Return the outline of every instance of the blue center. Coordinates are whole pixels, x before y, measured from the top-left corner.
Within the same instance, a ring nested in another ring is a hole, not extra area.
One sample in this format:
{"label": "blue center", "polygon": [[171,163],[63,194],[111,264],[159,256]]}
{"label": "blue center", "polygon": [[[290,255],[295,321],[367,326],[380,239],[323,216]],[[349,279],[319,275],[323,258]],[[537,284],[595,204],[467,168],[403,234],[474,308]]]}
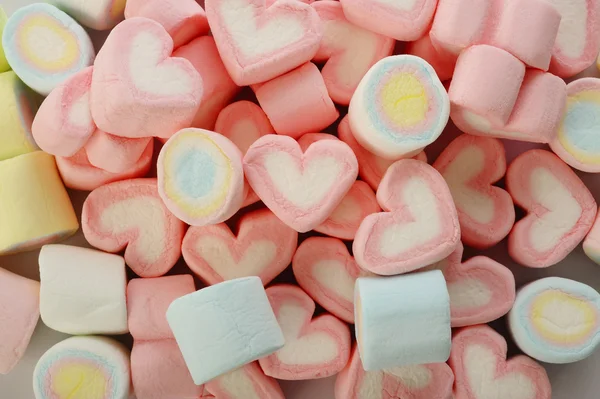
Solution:
{"label": "blue center", "polygon": [[580,102],[573,105],[565,117],[563,130],[566,134],[570,142],[577,147],[588,152],[595,153],[600,152],[600,109],[599,104],[587,102]]}
{"label": "blue center", "polygon": [[192,198],[200,198],[205,196],[211,192],[215,182],[215,174],[216,170],[214,160],[206,152],[195,149],[190,149],[182,155],[177,165],[175,179],[180,190],[188,196]]}

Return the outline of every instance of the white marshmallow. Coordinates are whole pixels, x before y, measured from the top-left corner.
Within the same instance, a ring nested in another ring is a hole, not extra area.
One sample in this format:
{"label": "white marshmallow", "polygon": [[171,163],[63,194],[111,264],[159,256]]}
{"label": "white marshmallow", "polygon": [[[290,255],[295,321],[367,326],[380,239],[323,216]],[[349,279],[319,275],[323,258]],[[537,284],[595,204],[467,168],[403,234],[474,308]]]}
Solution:
{"label": "white marshmallow", "polygon": [[232,280],[211,286],[179,298],[172,302],[167,311],[167,319],[194,381],[198,386],[212,379],[279,350],[284,344],[283,334],[278,324],[260,279],[254,276]]}
{"label": "white marshmallow", "polygon": [[40,315],[45,324],[52,329],[69,334],[122,334],[128,332],[126,298],[126,275],[124,259],[120,256],[80,247],[61,245],[46,245],[40,250],[39,261],[41,286],[40,293]]}
{"label": "white marshmallow", "polygon": [[363,366],[366,371],[372,371],[408,365],[447,362],[450,353],[451,343],[450,305],[449,296],[443,274],[438,270],[391,277],[362,277],[357,279],[355,287],[355,314],[356,334],[359,351]]}

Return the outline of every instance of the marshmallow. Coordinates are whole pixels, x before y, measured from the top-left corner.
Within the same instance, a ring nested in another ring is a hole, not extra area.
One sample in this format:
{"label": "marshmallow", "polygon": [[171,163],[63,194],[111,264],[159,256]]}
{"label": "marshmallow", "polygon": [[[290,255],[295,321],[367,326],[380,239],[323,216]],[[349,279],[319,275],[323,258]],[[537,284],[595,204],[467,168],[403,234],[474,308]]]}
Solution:
{"label": "marshmallow", "polygon": [[440,80],[443,82],[451,79],[453,74],[457,59],[457,55],[451,53],[443,49],[434,46],[429,35],[426,35],[415,41],[407,43],[406,50],[406,54],[413,55],[422,58],[433,67]]}
{"label": "marshmallow", "polygon": [[515,212],[511,196],[504,190],[492,185],[503,178],[506,172],[506,162],[504,146],[500,140],[486,137],[479,137],[468,135],[461,135],[450,143],[444,150],[433,165],[442,175],[448,185],[457,209],[460,224],[462,241],[467,245],[477,248],[486,248],[494,246],[508,235],[515,221]]}
{"label": "marshmallow", "polygon": [[515,356],[507,360],[507,342],[502,336],[486,325],[481,325],[462,329],[455,334],[452,340],[452,348],[449,363],[455,377],[453,398],[460,399],[501,398],[538,399],[552,399],[551,386],[545,369],[531,358],[521,355]]}
{"label": "marshmallow", "polygon": [[188,43],[192,40],[200,36],[206,35],[209,30],[208,22],[203,8],[194,0],[127,0],[125,11],[125,18],[142,17],[151,19],[161,24],[171,36],[173,40],[175,48]]}
{"label": "marshmallow", "polygon": [[576,281],[557,277],[551,277],[538,280],[523,287],[519,290],[514,306],[509,314],[508,322],[511,333],[517,345],[528,355],[543,362],[561,364],[575,362],[589,357],[600,346],[600,294],[590,286]]}
{"label": "marshmallow", "polygon": [[564,78],[571,77],[583,71],[594,63],[600,44],[600,1],[594,0],[575,1],[571,0],[544,0],[554,6],[562,17],[558,35],[554,46],[550,68],[550,72]]}
{"label": "marshmallow", "polygon": [[165,274],[175,265],[181,254],[181,244],[185,231],[185,224],[170,213],[159,196],[156,179],[133,179],[110,183],[95,189],[85,200],[81,216],[83,233],[87,241],[95,247],[108,252],[117,253],[125,249],[124,257],[127,264],[139,277],[155,277]]}
{"label": "marshmallow", "polygon": [[288,0],[279,1],[267,7],[264,0],[207,0],[205,4],[207,17],[222,60],[234,82],[241,87],[271,80],[303,64],[313,58],[318,49],[323,33],[322,23],[317,13],[309,6],[298,1]]}
{"label": "marshmallow", "polygon": [[275,379],[266,376],[256,361],[241,368],[228,373],[209,382],[206,385],[207,390],[218,398],[229,399],[286,399],[278,383]]}
{"label": "marshmallow", "polygon": [[369,30],[400,41],[413,41],[418,39],[423,36],[430,25],[432,19],[435,12],[438,0],[402,0],[398,1],[382,0],[341,0],[344,12],[349,21],[357,25]]}
{"label": "marshmallow", "polygon": [[439,270],[434,270],[401,276],[387,277],[361,277],[356,280],[354,296],[355,310],[355,328],[358,348],[364,369],[369,372],[406,365],[446,362],[450,353],[451,323],[449,297],[443,275]]}
{"label": "marshmallow", "polygon": [[75,398],[98,399],[128,399],[131,391],[130,374],[129,350],[122,344],[115,340],[97,336],[84,336],[82,337],[70,337],[53,346],[41,356],[33,372],[33,389],[36,399],[64,399]]}
{"label": "marshmallow", "polygon": [[118,136],[134,138],[155,136],[165,138],[169,137],[182,128],[189,127],[202,99],[202,78],[189,61],[171,56],[173,48],[173,41],[163,27],[156,22],[145,18],[132,18],[124,21],[112,30],[95,60],[91,89],[91,109],[93,118],[99,129]]}
{"label": "marshmallow", "polygon": [[40,286],[39,282],[22,277],[0,268],[0,303],[3,303],[0,307],[0,374],[7,374],[14,368],[24,354],[39,318],[39,292]]}
{"label": "marshmallow", "polygon": [[582,171],[594,173],[600,172],[600,158],[597,154],[600,150],[597,146],[598,138],[597,133],[600,126],[600,79],[594,78],[584,78],[572,82],[567,85],[567,105],[555,138],[550,144],[552,151],[558,155],[561,159],[574,168]]}
{"label": "marshmallow", "polygon": [[377,200],[385,212],[370,215],[365,218],[357,231],[353,245],[353,252],[356,260],[361,268],[380,275],[390,275],[406,273],[427,266],[444,258],[454,251],[460,239],[460,228],[456,209],[450,191],[443,178],[434,168],[420,161],[412,160],[400,160],[393,164],[387,171],[377,192]]}
{"label": "marshmallow", "polygon": [[233,233],[225,223],[200,227],[190,227],[185,236],[182,247],[182,252],[187,265],[204,281],[208,284],[215,284],[228,280],[249,276],[259,276],[265,286],[289,266],[297,246],[298,233],[283,223],[269,209],[260,209],[243,215],[238,222],[237,234]]}
{"label": "marshmallow", "polygon": [[437,269],[443,272],[446,281],[450,299],[451,323],[453,328],[486,323],[493,321],[507,314],[513,305],[515,298],[515,278],[509,268],[485,256],[477,256],[461,263],[464,248],[460,242],[455,251],[443,260],[425,269]]}
{"label": "marshmallow", "polygon": [[517,262],[525,266],[538,268],[551,266],[563,260],[584,238],[591,228],[596,216],[597,206],[591,193],[575,173],[555,155],[547,151],[535,149],[523,153],[510,164],[506,176],[506,186],[515,204],[527,211],[527,216],[517,222],[509,235],[508,250],[511,257]]}
{"label": "marshmallow", "polygon": [[5,56],[3,47],[2,42],[3,31],[8,18],[5,12],[1,6],[0,9],[0,73],[5,72],[10,70],[10,66],[7,61]]}
{"label": "marshmallow", "polygon": [[493,0],[489,1],[467,0],[440,0],[430,32],[430,36],[434,46],[457,55],[466,48],[478,44],[488,44],[502,49],[512,54],[529,66],[544,70],[548,70],[553,47],[558,33],[561,20],[561,16],[558,10],[549,2],[545,0]]}
{"label": "marshmallow", "polygon": [[2,188],[0,199],[0,254],[4,254],[27,251],[39,248],[45,244],[62,240],[74,234],[79,227],[76,215],[67,193],[60,179],[53,157],[41,151],[37,151],[0,162],[0,179]]}
{"label": "marshmallow", "polygon": [[231,79],[220,57],[213,38],[209,36],[205,36],[196,39],[188,44],[176,49],[173,53],[173,57],[185,58],[190,61],[201,77],[203,82],[203,89],[202,98],[200,106],[197,110],[191,125],[193,127],[211,130],[215,129],[215,122],[219,113],[233,98],[238,93],[240,89]]}
{"label": "marshmallow", "polygon": [[338,118],[339,114],[328,93],[326,84],[317,67],[311,63],[306,63],[300,67],[263,84],[252,86],[260,105],[268,117],[276,133],[290,136],[296,139],[306,133],[324,130]]}
{"label": "marshmallow", "polygon": [[46,245],[40,250],[39,261],[41,286],[40,293],[40,315],[45,324],[54,330],[73,335],[104,334],[120,334],[127,333],[126,281],[125,263],[122,257],[86,248],[62,245]]}
{"label": "marshmallow", "polygon": [[[348,116],[345,116],[338,126],[338,137],[351,147],[357,158],[359,165],[359,174],[362,180],[369,184],[376,191],[386,171],[396,161],[384,159],[373,154],[362,147],[355,139],[350,127]],[[423,150],[412,158],[427,163],[427,156]]]}
{"label": "marshmallow", "polygon": [[286,224],[299,232],[306,232],[318,226],[326,220],[339,204],[350,189],[358,174],[358,163],[352,150],[344,143],[338,140],[320,140],[313,143],[304,151],[296,141],[290,137],[277,135],[265,135],[251,145],[244,158],[244,171],[250,185],[269,209]]}
{"label": "marshmallow", "polygon": [[[566,85],[563,80],[551,74],[532,69],[526,71],[523,63],[503,50],[485,45],[477,45],[464,50],[459,57],[451,84],[448,92],[452,106],[451,116],[454,123],[464,132],[475,135],[482,135],[523,141],[547,143],[553,139],[559,126],[566,100]],[[498,77],[490,82],[489,75]]]}
{"label": "marshmallow", "polygon": [[230,218],[240,209],[244,198],[244,177],[241,152],[230,140],[220,134],[200,129],[189,128],[181,130],[168,141],[161,150],[157,161],[158,187],[159,193],[168,209],[177,217],[188,224],[198,226],[220,223]]}
{"label": "marshmallow", "polygon": [[294,256],[292,265],[294,275],[300,287],[320,305],[337,317],[349,323],[354,323],[354,287],[357,277],[371,276],[372,274],[359,268],[343,242],[335,238],[323,237],[308,237],[298,248]]}
{"label": "marshmallow", "polygon": [[320,225],[314,228],[315,231],[331,236],[347,240],[353,240],[358,229],[363,219],[368,215],[382,211],[376,200],[375,194],[368,184],[362,181],[355,181],[354,183],[344,198],[326,220]]}
{"label": "marshmallow", "polygon": [[78,190],[91,191],[101,186],[112,182],[145,176],[151,168],[154,144],[154,141],[151,140],[146,147],[142,155],[130,169],[119,173],[112,173],[96,167],[91,164],[84,148],[71,157],[57,157],[56,162],[61,176],[66,186],[72,189]]}
{"label": "marshmallow", "polygon": [[409,55],[400,55],[385,58],[374,65],[362,79],[351,101],[348,114],[351,128],[356,140],[367,150],[380,157],[392,160],[414,155],[437,139],[448,122],[450,107],[447,93],[432,67],[420,58]]}
{"label": "marshmallow", "polygon": [[591,229],[587,235],[583,242],[583,249],[585,253],[590,259],[599,264],[600,264],[600,213],[597,213],[596,219]]}
{"label": "marshmallow", "polygon": [[423,399],[448,399],[451,395],[454,376],[449,366],[444,363],[437,363],[421,365],[413,365],[391,368],[379,371],[365,371],[362,366],[358,351],[355,346],[351,359],[344,369],[337,376],[335,386],[335,399],[361,399],[384,398],[393,393],[400,398]]}
{"label": "marshmallow", "polygon": [[38,146],[34,140],[31,132],[32,122],[41,101],[36,93],[35,93],[22,83],[14,72],[9,71],[0,74],[0,141],[2,144],[0,147],[0,161],[37,150]]}
{"label": "marshmallow", "polygon": [[111,29],[122,20],[127,0],[49,0],[50,3],[65,11],[83,25],[96,30],[106,30]]}
{"label": "marshmallow", "polygon": [[68,157],[72,156],[84,146],[97,128],[92,118],[89,104],[90,98],[90,89],[92,77],[93,67],[88,67],[75,74],[54,89],[41,105],[33,121],[32,128],[32,134],[36,142],[42,150],[54,155]]}
{"label": "marshmallow", "polygon": [[134,391],[137,397],[141,399],[162,399],[171,398],[186,399],[215,398],[206,391],[206,385],[197,386],[193,381],[175,339],[162,339],[164,340],[144,341],[134,340],[131,356],[131,374]]}
{"label": "marshmallow", "polygon": [[[238,101],[226,107],[220,112],[216,122],[214,130],[231,140],[241,151],[245,155],[250,145],[263,136],[275,132],[263,110],[257,105],[248,101]],[[246,188],[244,189],[249,191],[244,200],[243,207],[259,201],[258,197],[245,181]]]}
{"label": "marshmallow", "polygon": [[42,3],[36,3],[19,8],[8,20],[5,27],[2,42],[6,58],[14,71],[24,83],[37,92],[45,96],[70,77],[93,63],[95,55],[93,44],[85,30],[71,17],[62,11],[51,5]]}
{"label": "marshmallow", "polygon": [[256,277],[248,277],[228,281],[211,286],[177,299],[168,308],[166,316],[195,384],[200,385],[212,379],[272,353],[284,346],[284,336],[278,324],[260,279]]}
{"label": "marshmallow", "polygon": [[357,26],[348,21],[344,14],[341,3],[324,1],[312,4],[324,24],[324,35],[317,53],[312,61],[326,63],[321,72],[330,96],[337,104],[348,105],[361,79],[376,62],[385,57],[392,55],[395,44],[395,40],[383,36]]}
{"label": "marshmallow", "polygon": [[289,285],[276,285],[267,288],[267,294],[285,338],[285,345],[276,352],[259,360],[260,365],[266,375],[279,379],[288,380],[301,380],[323,378],[336,374],[343,369],[349,359],[351,344],[350,330],[346,324],[330,314],[322,314],[314,318],[315,303],[300,287]]}
{"label": "marshmallow", "polygon": [[129,170],[138,162],[152,138],[148,137],[142,138],[129,138],[121,137],[106,133],[100,130],[96,130],[84,147],[90,164],[111,173],[121,173]]}
{"label": "marshmallow", "polygon": [[135,340],[151,340],[174,339],[173,334],[167,322],[165,314],[169,306],[176,298],[195,292],[195,286],[194,281],[191,275],[175,275],[155,278],[137,278],[130,281],[127,286],[127,310],[129,331]]}

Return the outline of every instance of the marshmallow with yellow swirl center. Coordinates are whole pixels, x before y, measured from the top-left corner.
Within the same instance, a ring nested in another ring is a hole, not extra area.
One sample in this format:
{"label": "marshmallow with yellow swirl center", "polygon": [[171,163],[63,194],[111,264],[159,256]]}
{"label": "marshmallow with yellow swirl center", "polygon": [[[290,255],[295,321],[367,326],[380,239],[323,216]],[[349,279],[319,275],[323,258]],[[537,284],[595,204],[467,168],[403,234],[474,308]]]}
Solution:
{"label": "marshmallow with yellow swirl center", "polygon": [[49,0],[48,2],[59,8],[75,18],[78,22],[87,27],[97,30],[106,30],[111,29],[121,21],[123,20],[124,12],[127,0]]}

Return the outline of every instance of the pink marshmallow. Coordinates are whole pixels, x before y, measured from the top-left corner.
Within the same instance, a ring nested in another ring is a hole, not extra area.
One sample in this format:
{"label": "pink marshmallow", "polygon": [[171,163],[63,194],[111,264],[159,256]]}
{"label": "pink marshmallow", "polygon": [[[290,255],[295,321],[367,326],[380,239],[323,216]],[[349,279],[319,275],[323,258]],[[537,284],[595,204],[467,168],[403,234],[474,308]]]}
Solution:
{"label": "pink marshmallow", "polygon": [[371,275],[371,273],[363,271],[356,263],[343,242],[335,238],[323,237],[310,237],[299,246],[294,256],[292,264],[294,276],[302,289],[307,293],[320,305],[337,317],[349,323],[354,323],[354,286],[357,278]]}
{"label": "pink marshmallow", "polygon": [[203,8],[194,0],[128,0],[125,9],[125,18],[142,17],[150,19],[160,23],[171,36],[173,40],[175,49],[200,36],[208,34],[209,29],[208,22]]}
{"label": "pink marshmallow", "polygon": [[552,4],[544,0],[493,0],[489,1],[469,0],[440,0],[432,26],[430,36],[435,47],[457,55],[463,50],[473,45],[488,44],[509,52],[529,66],[548,71],[553,46],[557,36],[561,19],[559,12]]}
{"label": "pink marshmallow", "polygon": [[203,82],[200,75],[189,61],[171,56],[173,48],[173,40],[159,23],[145,18],[132,18],[124,21],[112,30],[95,61],[91,89],[91,105],[92,115],[99,129],[111,134],[132,138],[153,136],[167,138],[179,130],[190,126],[201,101]]}
{"label": "pink marshmallow", "polygon": [[590,259],[599,264],[600,264],[600,213],[597,213],[596,219],[591,229],[585,238],[583,242],[583,249],[585,253]]}
{"label": "pink marshmallow", "polygon": [[313,143],[304,152],[294,139],[286,136],[266,135],[257,140],[249,149],[244,158],[244,171],[251,186],[265,204],[286,224],[299,232],[306,232],[318,226],[326,220],[340,203],[358,176],[358,164],[352,150],[344,143],[338,140],[320,140]]}
{"label": "pink marshmallow", "polygon": [[388,398],[391,392],[398,398],[423,399],[448,399],[451,395],[454,376],[449,366],[444,363],[438,363],[398,367],[377,371],[364,371],[357,347],[355,346],[352,352],[351,359],[344,369],[337,375],[335,386],[335,399],[357,399]]}
{"label": "pink marshmallow", "polygon": [[441,269],[446,280],[450,299],[451,323],[453,328],[488,323],[506,315],[513,306],[515,299],[515,279],[512,272],[503,265],[485,256],[477,256],[461,263],[464,248],[461,242],[451,255],[427,269]]}
{"label": "pink marshmallow", "polygon": [[320,1],[312,5],[319,15],[324,25],[324,35],[319,50],[313,59],[317,63],[326,62],[321,72],[331,99],[340,105],[348,105],[353,94],[361,80],[371,66],[381,59],[392,54],[395,44],[394,40],[362,28],[353,24],[346,19],[340,2]]}
{"label": "pink marshmallow", "polygon": [[148,137],[142,138],[131,138],[121,137],[106,133],[97,129],[84,146],[90,164],[96,167],[112,173],[121,173],[130,169],[138,162],[152,138]]}
{"label": "pink marshmallow", "polygon": [[205,386],[208,391],[220,399],[245,399],[249,398],[264,399],[285,399],[285,396],[276,380],[264,374],[257,362],[252,362],[236,370],[214,379],[206,383]]}
{"label": "pink marshmallow", "polygon": [[131,375],[135,394],[138,398],[151,399],[164,399],[168,398],[187,399],[216,398],[207,391],[205,385],[195,386],[175,339],[167,339],[155,341],[134,341],[131,356]]}
{"label": "pink marshmallow", "polygon": [[191,275],[174,275],[154,278],[137,278],[130,281],[127,286],[127,309],[129,330],[135,341],[144,341],[170,339],[175,339],[166,319],[166,312],[171,303],[176,299],[195,291],[194,281]]}
{"label": "pink marshmallow", "polygon": [[382,211],[376,200],[375,194],[368,184],[362,181],[356,181],[338,206],[322,224],[314,228],[314,230],[328,236],[340,238],[346,240],[353,240],[358,229],[363,219],[368,215]]}
{"label": "pink marshmallow", "polygon": [[40,283],[20,276],[0,268],[0,312],[0,374],[8,374],[15,366],[24,354],[39,318],[39,297]]}
{"label": "pink marshmallow", "polygon": [[414,160],[400,160],[393,164],[387,171],[377,191],[377,199],[384,212],[367,216],[360,225],[353,244],[353,251],[355,259],[361,268],[380,275],[392,275],[405,273],[419,269],[441,260],[454,251],[460,240],[460,228],[456,209],[449,189],[442,176],[432,167],[422,162]]}
{"label": "pink marshmallow", "polygon": [[[215,131],[230,139],[240,150],[244,154],[246,153],[251,144],[261,137],[267,134],[274,133],[274,130],[269,121],[266,115],[258,105],[248,101],[239,101],[226,107],[220,112],[215,125]],[[259,201],[258,197],[246,182],[248,192],[244,200],[243,207]]]}
{"label": "pink marshmallow", "polygon": [[[338,127],[338,137],[351,147],[357,158],[359,165],[359,174],[362,180],[369,184],[375,190],[376,190],[389,166],[393,164],[396,160],[389,160],[376,156],[362,147],[355,139],[349,123],[348,116],[343,118]],[[412,158],[427,163],[427,157],[426,152],[422,151]]]}
{"label": "pink marshmallow", "polygon": [[208,284],[212,285],[228,280],[250,276],[259,276],[265,286],[291,264],[290,263],[297,246],[298,233],[283,223],[269,209],[261,209],[245,214],[239,221],[235,235],[225,223],[201,227],[191,227],[186,234],[183,241],[182,250],[185,261],[192,271]]}
{"label": "pink marshmallow", "polygon": [[323,33],[322,24],[315,10],[306,4],[293,0],[280,0],[267,7],[264,0],[206,0],[205,7],[209,23],[221,57],[233,81],[242,86],[264,82],[275,78],[309,61],[313,58],[318,49]]}
{"label": "pink marshmallow", "polygon": [[504,146],[500,140],[491,138],[466,135],[461,135],[450,143],[444,150],[433,165],[442,175],[450,188],[457,210],[460,224],[462,241],[467,245],[477,248],[487,248],[495,245],[508,235],[515,221],[515,212],[511,196],[504,190],[492,185],[503,178],[506,172],[506,162]]}
{"label": "pink marshmallow", "polygon": [[502,336],[486,325],[463,328],[455,333],[452,340],[452,347],[449,364],[455,376],[453,399],[479,399],[486,396],[493,397],[539,399],[551,399],[551,386],[545,369],[539,364],[527,356],[519,355],[507,360],[507,342]]}
{"label": "pink marshmallow", "polygon": [[433,67],[441,81],[446,81],[452,78],[458,56],[447,51],[441,48],[436,48],[433,44],[429,35],[426,35],[415,41],[407,43],[406,52],[408,54],[414,55],[424,59],[426,61]]}
{"label": "pink marshmallow", "polygon": [[42,150],[57,156],[72,156],[83,147],[96,129],[96,125],[92,119],[89,102],[90,98],[90,89],[92,78],[93,67],[88,67],[79,72],[54,89],[44,101],[35,115],[31,129],[35,141]]}
{"label": "pink marshmallow", "polygon": [[266,375],[283,380],[302,380],[328,377],[341,371],[349,360],[351,345],[350,331],[347,325],[335,317],[329,314],[322,314],[314,318],[315,303],[300,287],[289,285],[276,285],[268,288],[266,292],[285,339],[285,346],[269,356],[259,359],[260,365]]}
{"label": "pink marshmallow", "polygon": [[274,128],[276,133],[290,136],[296,139],[306,133],[324,130],[338,118],[339,114],[328,93],[326,85],[317,67],[311,63],[307,63],[288,73],[263,84],[253,87],[254,91],[259,102]]}
{"label": "pink marshmallow", "polygon": [[509,236],[508,249],[510,256],[517,262],[525,266],[539,268],[551,266],[563,260],[584,238],[591,228],[596,216],[597,208],[596,202],[587,187],[569,167],[555,155],[548,151],[535,149],[523,153],[510,164],[506,176],[506,186],[515,203],[526,211],[527,215],[515,224]]}
{"label": "pink marshmallow", "polygon": [[150,141],[147,146],[142,155],[135,164],[129,170],[119,173],[112,173],[93,166],[90,162],[84,149],[80,150],[73,157],[56,157],[56,163],[61,176],[66,187],[77,190],[90,191],[95,189],[101,186],[112,182],[145,176],[151,168],[154,144],[154,141]]}
{"label": "pink marshmallow", "polygon": [[438,0],[401,0],[397,1],[381,0],[340,0],[345,14],[349,21],[368,30],[402,41],[413,41],[418,39],[423,36],[430,25],[432,19],[435,12]]}
{"label": "pink marshmallow", "polygon": [[111,183],[95,189],[84,201],[82,213],[82,230],[87,241],[93,246],[106,252],[117,253],[125,249],[124,259],[127,264],[140,277],[155,277],[165,274],[175,265],[181,254],[181,245],[185,231],[185,224],[170,213],[159,196],[156,179],[134,179]]}
{"label": "pink marshmallow", "polygon": [[177,57],[186,59],[190,61],[201,77],[203,82],[203,87],[202,98],[200,106],[197,110],[191,126],[202,129],[213,130],[218,116],[221,110],[233,99],[240,89],[231,79],[220,57],[215,43],[213,38],[209,36],[205,36],[196,39],[186,45],[179,48],[173,52],[173,57]]}

